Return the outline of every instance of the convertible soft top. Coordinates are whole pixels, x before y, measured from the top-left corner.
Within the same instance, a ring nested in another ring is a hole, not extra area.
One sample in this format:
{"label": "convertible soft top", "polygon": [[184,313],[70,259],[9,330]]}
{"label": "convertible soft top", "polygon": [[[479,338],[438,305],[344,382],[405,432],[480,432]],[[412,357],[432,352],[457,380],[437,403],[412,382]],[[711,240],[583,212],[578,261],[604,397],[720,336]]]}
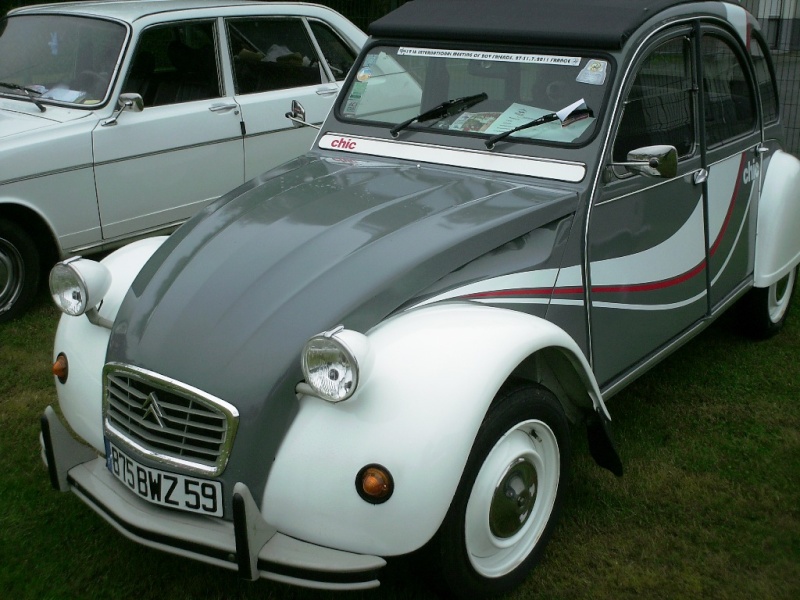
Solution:
{"label": "convertible soft top", "polygon": [[442,39],[477,42],[487,40],[503,43],[534,43],[542,45],[588,47],[612,49],[620,49],[634,30],[652,16],[671,6],[687,3],[693,0],[421,0],[412,0],[369,26],[369,34],[378,37],[397,37],[421,39]]}

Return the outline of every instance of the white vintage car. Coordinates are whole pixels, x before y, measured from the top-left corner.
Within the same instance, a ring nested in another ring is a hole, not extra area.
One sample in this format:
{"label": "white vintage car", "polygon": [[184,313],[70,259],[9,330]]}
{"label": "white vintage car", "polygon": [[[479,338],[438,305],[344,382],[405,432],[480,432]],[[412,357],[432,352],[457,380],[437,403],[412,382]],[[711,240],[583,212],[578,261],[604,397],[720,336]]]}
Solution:
{"label": "white vintage car", "polygon": [[0,316],[0,323],[21,313],[37,290],[41,270],[67,255],[104,250],[136,237],[174,228],[209,201],[258,174],[308,150],[314,130],[296,127],[285,115],[295,107],[308,122],[322,122],[366,35],[340,14],[318,5],[207,0],[124,1],[114,2],[74,2],[16,9],[0,22]]}
{"label": "white vintage car", "polygon": [[[438,585],[463,598],[489,597],[515,588],[542,557],[563,506],[572,450],[571,425],[585,427],[590,452],[599,465],[621,475],[623,467],[610,435],[609,399],[731,308],[758,338],[778,334],[790,309],[800,256],[800,160],[785,151],[774,69],[758,24],[742,7],[729,2],[550,0],[415,0],[377,20],[310,152],[255,178],[206,207],[169,237],[136,241],[98,262],[79,258],[60,263],[51,271],[51,292],[62,312],[52,355],[61,419],[50,406],[43,417],[43,447],[53,487],[72,492],[131,540],[257,578],[331,589],[376,587],[386,560],[399,555],[421,556]],[[524,7],[535,7],[535,17],[519,18]]]}

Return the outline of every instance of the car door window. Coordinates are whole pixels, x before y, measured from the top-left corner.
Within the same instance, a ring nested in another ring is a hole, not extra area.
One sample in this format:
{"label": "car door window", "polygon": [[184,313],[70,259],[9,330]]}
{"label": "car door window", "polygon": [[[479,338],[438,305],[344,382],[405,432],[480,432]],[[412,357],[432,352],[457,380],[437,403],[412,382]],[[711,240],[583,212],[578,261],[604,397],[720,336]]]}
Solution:
{"label": "car door window", "polygon": [[296,18],[243,18],[227,20],[227,26],[231,50],[236,94],[247,94],[313,85],[322,83],[322,74],[318,57],[303,22]]}
{"label": "car door window", "polygon": [[763,113],[763,118],[765,123],[771,123],[777,121],[778,117],[778,101],[777,86],[773,70],[767,58],[768,55],[763,46],[764,43],[760,36],[754,35],[753,40],[750,46],[750,53],[755,70],[756,80],[760,94]]}
{"label": "car door window", "polygon": [[702,38],[702,56],[705,124],[707,144],[711,146],[723,143],[753,131],[756,124],[756,108],[752,91],[745,74],[741,59],[733,50],[726,40],[712,35],[707,35]]}
{"label": "car door window", "polygon": [[123,88],[124,92],[140,93],[146,107],[165,105],[221,97],[221,90],[213,21],[184,23],[175,25],[153,27],[143,32],[136,50]]}
{"label": "car door window", "polygon": [[681,37],[667,41],[654,50],[643,62],[625,101],[622,117],[613,149],[614,161],[625,161],[629,152],[638,148],[655,145],[671,145],[676,147],[679,157],[690,156],[695,146],[695,133],[690,43],[688,39]]}
{"label": "car door window", "polygon": [[313,34],[322,53],[336,80],[337,81],[343,81],[354,62],[357,54],[326,24],[320,21],[310,20],[309,24]]}

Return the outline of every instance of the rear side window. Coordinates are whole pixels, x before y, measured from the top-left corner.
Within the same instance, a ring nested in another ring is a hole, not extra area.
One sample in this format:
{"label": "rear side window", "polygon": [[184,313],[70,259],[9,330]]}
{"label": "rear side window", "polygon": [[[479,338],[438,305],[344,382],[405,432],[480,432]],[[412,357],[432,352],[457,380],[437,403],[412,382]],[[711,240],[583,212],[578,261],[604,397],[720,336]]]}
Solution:
{"label": "rear side window", "polygon": [[768,59],[768,54],[764,47],[764,41],[758,36],[754,35],[750,50],[750,54],[754,65],[757,84],[759,90],[763,113],[764,122],[768,123],[777,121],[779,112],[777,86],[773,71]]}
{"label": "rear side window", "polygon": [[239,18],[227,20],[227,26],[230,42],[236,90],[236,94],[246,94],[300,87],[322,83],[322,74],[318,57],[303,22],[297,18]]}
{"label": "rear side window", "polygon": [[324,57],[333,74],[336,81],[343,81],[355,61],[356,55],[354,51],[326,24],[322,22],[310,19],[309,24]]}
{"label": "rear side window", "polygon": [[709,146],[722,143],[753,131],[757,122],[757,113],[752,88],[741,60],[726,40],[712,35],[707,35],[702,38],[701,46],[703,75],[702,80],[705,98],[704,107],[706,134]]}
{"label": "rear side window", "polygon": [[660,45],[644,59],[625,101],[622,117],[613,151],[614,161],[625,161],[629,152],[638,148],[655,145],[671,145],[676,147],[679,157],[691,155],[695,144],[695,132],[692,90],[691,47],[688,39],[680,37],[668,41]]}

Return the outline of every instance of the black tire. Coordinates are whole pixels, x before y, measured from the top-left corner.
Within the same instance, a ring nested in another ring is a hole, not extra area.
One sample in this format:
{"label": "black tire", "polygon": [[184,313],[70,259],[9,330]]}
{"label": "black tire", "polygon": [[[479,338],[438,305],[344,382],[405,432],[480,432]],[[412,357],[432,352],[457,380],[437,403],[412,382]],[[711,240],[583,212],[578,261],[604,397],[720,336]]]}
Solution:
{"label": "black tire", "polygon": [[18,316],[26,310],[33,300],[38,289],[41,265],[40,256],[35,244],[29,235],[14,222],[0,219],[0,323],[8,321]]}
{"label": "black tire", "polygon": [[792,301],[797,275],[797,267],[780,280],[767,288],[752,288],[741,301],[740,312],[741,321],[746,333],[756,339],[767,339],[778,333],[784,326]]}
{"label": "black tire", "polygon": [[[498,393],[479,430],[456,493],[443,523],[433,540],[427,545],[423,556],[428,560],[428,568],[433,568],[434,585],[447,595],[459,598],[483,598],[507,592],[522,583],[534,565],[540,561],[560,512],[571,453],[569,426],[561,405],[552,393],[537,385],[518,382],[504,388]],[[503,549],[497,543],[510,544]]]}

